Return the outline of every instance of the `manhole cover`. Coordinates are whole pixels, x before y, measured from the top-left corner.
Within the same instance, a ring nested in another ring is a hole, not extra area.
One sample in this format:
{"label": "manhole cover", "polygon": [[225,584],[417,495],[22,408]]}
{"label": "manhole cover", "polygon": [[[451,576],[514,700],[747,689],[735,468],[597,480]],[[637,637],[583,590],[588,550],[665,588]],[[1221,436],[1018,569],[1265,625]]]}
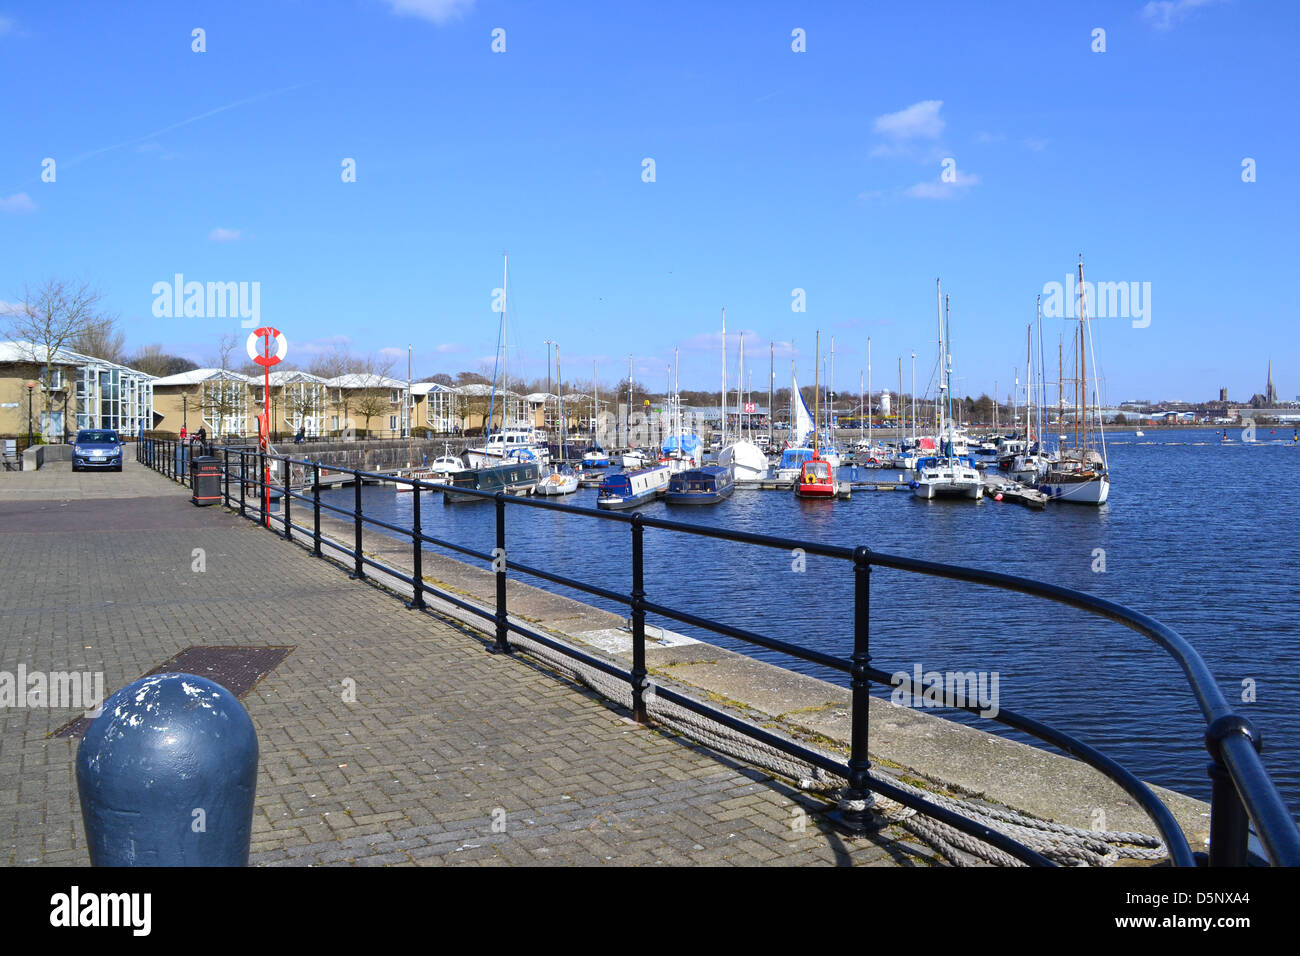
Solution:
{"label": "manhole cover", "polygon": [[[219,684],[241,699],[263,678],[282,662],[294,648],[293,646],[192,646],[183,650],[146,673],[142,677],[172,672],[181,672],[207,678]],[[82,736],[92,720],[82,715],[57,730],[50,737],[74,738]]]}

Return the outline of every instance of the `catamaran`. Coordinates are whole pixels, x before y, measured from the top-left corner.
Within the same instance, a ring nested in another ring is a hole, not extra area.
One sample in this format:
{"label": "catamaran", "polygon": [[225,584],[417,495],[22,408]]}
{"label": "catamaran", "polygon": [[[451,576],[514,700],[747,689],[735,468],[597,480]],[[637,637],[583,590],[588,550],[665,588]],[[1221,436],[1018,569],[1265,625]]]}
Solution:
{"label": "catamaran", "polygon": [[959,457],[955,451],[956,430],[951,423],[951,359],[941,289],[937,279],[936,291],[939,308],[939,335],[940,361],[939,432],[941,447],[941,455],[920,460],[911,486],[916,497],[926,499],[954,496],[977,500],[983,496],[983,478],[967,459]]}

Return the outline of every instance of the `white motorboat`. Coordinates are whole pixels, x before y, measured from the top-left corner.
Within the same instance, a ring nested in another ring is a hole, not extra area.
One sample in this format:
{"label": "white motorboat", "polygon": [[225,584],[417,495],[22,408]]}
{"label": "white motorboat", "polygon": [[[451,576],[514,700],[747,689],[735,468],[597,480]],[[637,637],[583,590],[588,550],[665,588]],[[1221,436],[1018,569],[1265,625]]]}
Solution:
{"label": "white motorboat", "polygon": [[534,494],[548,496],[558,496],[572,493],[577,491],[579,487],[579,481],[578,476],[567,469],[557,469],[539,480],[535,489]]}
{"label": "white motorboat", "polygon": [[471,468],[491,467],[513,459],[520,460],[530,460],[523,452],[529,452],[537,462],[544,464],[549,461],[549,450],[545,442],[539,438],[535,430],[529,429],[508,429],[490,435],[483,447],[466,449],[465,458]]}
{"label": "white motorboat", "polygon": [[626,453],[621,456],[621,464],[624,470],[629,470],[646,467],[656,460],[644,449],[631,449]]}
{"label": "white motorboat", "polygon": [[[401,476],[429,484],[446,484],[450,483],[454,475],[464,470],[464,465],[461,459],[455,456],[447,455],[438,458],[429,466],[409,470]],[[397,492],[413,492],[413,486],[403,483],[399,483],[395,486]]]}

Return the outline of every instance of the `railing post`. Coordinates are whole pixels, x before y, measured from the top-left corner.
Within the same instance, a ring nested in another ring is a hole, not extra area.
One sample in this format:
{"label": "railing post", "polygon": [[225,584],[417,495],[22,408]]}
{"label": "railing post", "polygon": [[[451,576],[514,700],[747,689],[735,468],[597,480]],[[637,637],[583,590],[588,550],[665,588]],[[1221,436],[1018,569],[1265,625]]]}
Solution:
{"label": "railing post", "polygon": [[354,570],[353,577],[359,579],[364,578],[364,571],[362,557],[362,540],[363,536],[362,519],[362,482],[360,470],[354,470]]}
{"label": "railing post", "polygon": [[1222,758],[1221,748],[1225,739],[1236,734],[1244,735],[1259,750],[1259,739],[1250,722],[1236,714],[1228,714],[1214,721],[1206,730],[1206,746],[1213,759],[1207,768],[1212,782],[1209,861],[1211,867],[1239,867],[1247,865],[1248,817],[1235,784]]}
{"label": "railing post", "polygon": [[413,481],[412,493],[413,499],[413,518],[412,531],[413,553],[413,596],[408,608],[420,610],[425,608],[422,567],[422,539],[420,492],[419,481]]}
{"label": "railing post", "polygon": [[229,448],[223,446],[223,505],[229,509],[230,504],[229,482],[230,476]]}
{"label": "railing post", "polygon": [[285,540],[291,540],[292,527],[291,518],[291,488],[292,466],[287,458],[281,461],[282,467],[282,512],[284,523],[283,533]]}
{"label": "railing post", "polygon": [[242,447],[239,451],[240,468],[239,487],[239,511],[241,517],[246,517],[246,500],[247,496],[246,477],[246,452]]}
{"label": "railing post", "polygon": [[631,599],[633,646],[633,664],[631,672],[632,708],[634,722],[648,724],[644,695],[647,675],[645,656],[645,616],[644,603],[645,595],[643,569],[643,515],[638,512],[632,516],[632,584]]}
{"label": "railing post", "polygon": [[507,599],[505,513],[505,492],[498,492],[495,496],[496,520],[496,547],[493,552],[493,566],[496,576],[496,643],[492,649],[494,653],[511,653],[508,637]]}
{"label": "railing post", "polygon": [[313,522],[314,556],[321,557],[320,505],[320,465],[317,461],[313,466],[314,481],[313,496],[313,503],[314,517]]}
{"label": "railing post", "polygon": [[261,524],[268,529],[270,525],[269,508],[269,489],[267,479],[266,451],[258,450],[258,488],[259,506],[261,518]]}
{"label": "railing post", "polygon": [[854,553],[854,648],[851,660],[852,693],[851,734],[848,786],[837,810],[830,815],[834,823],[848,832],[862,834],[878,830],[882,824],[873,810],[875,799],[870,789],[869,728],[870,684],[868,673],[871,657],[869,651],[870,565],[868,547],[857,547]]}

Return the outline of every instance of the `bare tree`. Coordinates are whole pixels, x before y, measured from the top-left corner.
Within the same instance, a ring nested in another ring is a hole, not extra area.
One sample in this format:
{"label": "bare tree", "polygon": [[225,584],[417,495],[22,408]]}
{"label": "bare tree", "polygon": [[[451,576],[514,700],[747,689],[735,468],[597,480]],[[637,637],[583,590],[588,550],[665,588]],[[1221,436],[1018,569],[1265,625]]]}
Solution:
{"label": "bare tree", "polygon": [[157,343],[144,346],[133,355],[127,358],[123,363],[133,368],[151,375],[165,377],[198,368],[197,364],[185,358],[165,353],[162,345]]}
{"label": "bare tree", "polygon": [[114,321],[110,320],[104,323],[86,329],[72,338],[69,347],[77,352],[118,364],[125,364],[125,333],[115,327]]}
{"label": "bare tree", "polygon": [[110,336],[117,317],[101,310],[102,295],[87,283],[49,279],[34,290],[25,287],[21,302],[7,312],[6,332],[29,352],[29,362],[43,368],[42,408],[44,421],[50,421],[53,395],[50,386],[58,352],[63,349],[73,349],[76,339],[87,335]]}

